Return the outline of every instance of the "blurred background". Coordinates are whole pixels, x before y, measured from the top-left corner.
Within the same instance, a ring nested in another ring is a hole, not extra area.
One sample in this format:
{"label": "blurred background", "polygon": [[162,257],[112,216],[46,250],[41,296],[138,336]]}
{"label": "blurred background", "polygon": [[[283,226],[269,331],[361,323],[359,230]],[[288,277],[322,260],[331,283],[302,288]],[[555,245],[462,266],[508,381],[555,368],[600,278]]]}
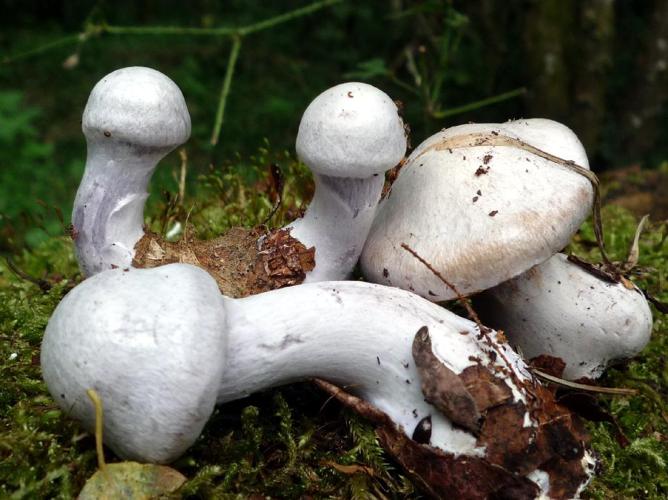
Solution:
{"label": "blurred background", "polygon": [[[164,72],[182,88],[192,117],[193,133],[188,145],[188,190],[197,189],[197,176],[212,169],[238,168],[257,161],[257,151],[292,152],[300,117],[307,104],[324,89],[346,80],[369,81],[403,103],[404,115],[411,128],[413,146],[441,128],[470,121],[497,122],[523,117],[548,117],[572,127],[585,145],[595,172],[618,178],[618,187],[635,178],[636,193],[621,192],[641,205],[650,197],[655,217],[666,217],[665,196],[657,197],[667,172],[668,141],[668,2],[664,0],[624,0],[400,1],[295,1],[265,2],[260,0],[110,1],[3,0],[0,21],[0,252],[10,252],[64,231],[85,160],[85,144],[79,122],[90,90],[103,75],[123,66],[146,65]],[[155,193],[177,190],[178,154],[172,153],[157,172],[151,188]],[[234,43],[239,50],[230,81],[218,142],[212,144],[222,88]],[[215,33],[215,28],[254,26],[249,31]],[[152,27],[175,27],[166,34]],[[286,18],[274,18],[292,11]]]}

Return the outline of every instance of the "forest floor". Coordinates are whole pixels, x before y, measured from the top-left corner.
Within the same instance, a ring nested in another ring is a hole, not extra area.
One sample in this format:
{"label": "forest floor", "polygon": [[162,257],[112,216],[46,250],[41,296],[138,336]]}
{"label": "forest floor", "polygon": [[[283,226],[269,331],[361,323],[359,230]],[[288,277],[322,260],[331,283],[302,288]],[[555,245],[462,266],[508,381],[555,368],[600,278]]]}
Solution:
{"label": "forest floor", "polygon": [[[306,382],[270,391],[218,407],[198,442],[172,466],[189,479],[175,496],[189,498],[247,498],[253,494],[283,498],[307,496],[342,498],[414,498],[421,494],[378,445],[372,426],[335,402]],[[71,238],[62,234],[0,263],[0,485],[0,498],[74,498],[97,468],[94,438],[63,414],[49,395],[40,373],[40,344],[48,318],[65,293],[83,278],[77,269]],[[600,384],[637,389],[636,396],[596,396],[583,406],[593,445],[601,460],[601,471],[584,495],[595,499],[660,498],[668,497],[668,319],[655,310],[653,340],[641,354],[626,364],[609,369]],[[656,209],[640,240],[640,257],[632,279],[662,302],[668,302],[668,228],[665,189],[668,168],[647,172],[637,169],[605,176],[606,203],[603,212],[606,245],[613,259],[625,260],[640,215]],[[273,189],[262,166],[268,161],[261,149],[249,176],[229,167],[225,173],[200,177],[198,194],[185,202],[169,193],[150,209],[150,229],[163,230],[187,214],[200,236],[210,237],[232,226],[259,224],[271,210]],[[272,224],[278,225],[295,216],[309,195],[308,175],[295,161],[282,157],[287,182],[283,204]],[[584,225],[569,250],[581,257],[596,262],[599,258],[591,224]],[[107,450],[108,462],[118,460]]]}

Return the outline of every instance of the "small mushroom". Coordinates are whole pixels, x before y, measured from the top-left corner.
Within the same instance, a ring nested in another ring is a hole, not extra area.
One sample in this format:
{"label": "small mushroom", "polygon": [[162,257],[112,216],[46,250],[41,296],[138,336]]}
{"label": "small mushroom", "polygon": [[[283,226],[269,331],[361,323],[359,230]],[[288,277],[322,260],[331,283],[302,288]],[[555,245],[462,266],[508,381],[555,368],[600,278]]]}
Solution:
{"label": "small mushroom", "polygon": [[72,218],[77,258],[84,274],[89,276],[112,267],[128,268],[131,264],[135,245],[143,235],[143,213],[148,183],[159,161],[171,151],[189,138],[191,127],[190,119],[183,95],[176,84],[160,72],[144,67],[128,67],[114,71],[100,80],[92,90],[83,114],[82,127],[87,142],[88,150],[85,171],[75,199]]}
{"label": "small mushroom", "polygon": [[590,479],[592,460],[579,425],[529,373],[520,358],[491,331],[480,327],[406,291],[360,282],[324,282],[299,285],[235,300],[219,294],[215,281],[202,269],[185,264],[173,264],[151,269],[110,270],[98,274],[76,286],[58,306],[48,324],[41,349],[43,375],[51,394],[65,412],[82,421],[87,430],[94,427],[94,413],[85,392],[93,387],[105,404],[104,435],[107,443],[120,457],[153,462],[170,462],[195,442],[216,404],[234,400],[262,389],[314,377],[349,388],[356,396],[334,393],[378,424],[379,439],[398,461],[436,496],[478,498],[521,492],[528,497],[573,498]]}
{"label": "small mushroom", "polygon": [[371,281],[413,290],[429,300],[440,301],[456,298],[457,294],[401,247],[404,242],[430,263],[463,295],[468,295],[497,285],[544,261],[565,246],[590,211],[594,191],[588,179],[570,168],[573,163],[588,170],[588,161],[582,145],[572,131],[559,123],[543,119],[531,119],[497,124],[470,124],[445,129],[424,141],[410,156],[392,187],[389,196],[381,203],[360,260],[363,274]]}
{"label": "small mushroom", "polygon": [[483,293],[479,299],[482,316],[486,322],[504,331],[512,345],[517,345],[527,359],[545,355],[561,359],[565,363],[564,378],[574,380],[582,378],[595,379],[613,362],[630,358],[639,353],[649,341],[652,328],[652,313],[643,293],[635,287],[629,289],[623,284],[605,280],[571,261],[563,253],[557,255],[517,277]]}
{"label": "small mushroom", "polygon": [[[178,87],[166,76],[150,68],[130,67],[115,71],[103,78],[93,89],[84,112],[83,129],[88,145],[86,169],[75,200],[73,222],[77,255],[83,271],[88,277],[109,268],[148,267],[176,261],[193,263],[204,267],[217,277],[222,291],[239,295],[299,282],[306,275],[308,281],[345,278],[351,273],[357,261],[373,219],[384,181],[383,173],[401,161],[407,148],[404,127],[396,106],[386,94],[372,86],[361,83],[346,83],[325,91],[307,108],[300,125],[297,146],[298,155],[314,171],[316,186],[314,197],[304,217],[287,227],[300,242],[283,233],[274,238],[252,234],[252,245],[247,233],[234,233],[218,241],[169,244],[156,235],[143,235],[143,212],[148,182],[159,160],[189,137],[190,120],[184,99]],[[294,264],[278,271],[280,282],[264,274],[255,282],[246,284],[240,275],[254,277],[246,268],[254,266],[255,255],[245,257],[228,253],[229,248],[266,256],[276,250]],[[216,263],[234,260],[244,261],[236,275],[220,274]],[[314,245],[316,256],[315,270],[307,253]]]}
{"label": "small mushroom", "polygon": [[290,224],[291,234],[308,247],[316,247],[316,268],[307,275],[305,282],[342,279],[349,277],[358,260],[374,218],[384,183],[384,174],[403,159],[407,145],[405,128],[395,103],[382,91],[366,83],[349,82],[332,87],[316,97],[303,114],[296,142],[297,155],[314,173],[316,188],[314,197],[303,218]]}

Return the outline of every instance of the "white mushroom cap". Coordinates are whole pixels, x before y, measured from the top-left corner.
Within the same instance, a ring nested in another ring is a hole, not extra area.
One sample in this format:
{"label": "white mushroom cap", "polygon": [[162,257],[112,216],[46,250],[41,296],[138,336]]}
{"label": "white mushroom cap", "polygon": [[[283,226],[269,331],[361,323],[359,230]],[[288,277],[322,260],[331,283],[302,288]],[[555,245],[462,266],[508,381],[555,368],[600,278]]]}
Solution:
{"label": "white mushroom cap", "polygon": [[102,78],[92,90],[83,114],[82,129],[88,141],[96,140],[109,142],[114,141],[138,148],[170,151],[187,140],[190,135],[191,127],[190,118],[184,98],[178,86],[164,74],[150,68],[142,67],[126,67],[115,71]]}
{"label": "white mushroom cap", "polygon": [[316,266],[306,277],[306,282],[347,279],[357,263],[376,213],[384,182],[383,173],[395,166],[403,159],[407,145],[406,133],[397,106],[384,92],[368,84],[352,82],[338,85],[327,90],[314,99],[303,114],[296,142],[297,155],[313,171],[316,187],[314,196],[303,218],[290,223],[291,235],[308,247],[314,246]]}
{"label": "white mushroom cap", "polygon": [[385,93],[366,83],[351,82],[338,85],[327,90],[314,99],[304,113],[299,128],[296,144],[298,157],[315,173],[335,177],[364,178],[374,174],[381,174],[398,164],[404,156],[407,142],[406,133],[395,103]]}
{"label": "white mushroom cap", "polygon": [[511,344],[518,346],[527,360],[542,355],[560,358],[566,363],[564,379],[598,378],[608,365],[615,361],[631,358],[642,350],[649,341],[652,328],[652,314],[647,301],[641,291],[605,281],[567,260],[566,255],[558,254],[523,274],[482,294],[483,318],[497,328],[503,329]]}
{"label": "white mushroom cap", "polygon": [[497,124],[469,124],[443,130],[425,141],[412,153],[387,197],[381,204],[361,257],[362,271],[369,280],[408,289],[434,301],[454,299],[456,294],[400,246],[404,242],[429,262],[465,296],[486,289],[511,278],[542,262],[564,247],[589,213],[593,199],[593,189],[588,179],[543,156],[514,145],[489,145],[464,136],[468,134],[484,134],[500,143],[504,136],[517,139],[549,154],[588,169],[587,159],[582,145],[572,131],[563,125],[544,119],[533,119]]}
{"label": "white mushroom cap", "polygon": [[221,304],[222,299],[215,281],[204,271],[196,267],[182,265],[124,272],[120,269],[100,273],[88,279],[67,294],[54,313],[47,327],[42,346],[41,357],[43,376],[53,397],[64,410],[80,419],[88,430],[94,429],[95,413],[85,391],[91,387],[97,391],[104,404],[104,437],[119,456],[153,462],[172,461],[192,445],[212,413],[226,357],[226,337],[219,334],[225,322],[225,312]]}
{"label": "white mushroom cap", "polygon": [[192,127],[184,98],[177,85],[165,75],[153,69],[142,67],[129,67],[117,70],[103,77],[92,90],[83,115],[82,126],[87,142],[88,151],[85,171],[74,202],[72,218],[77,258],[84,274],[89,275],[114,267],[127,267],[131,265],[135,245],[143,235],[143,212],[149,180],[160,159],[188,139]]}

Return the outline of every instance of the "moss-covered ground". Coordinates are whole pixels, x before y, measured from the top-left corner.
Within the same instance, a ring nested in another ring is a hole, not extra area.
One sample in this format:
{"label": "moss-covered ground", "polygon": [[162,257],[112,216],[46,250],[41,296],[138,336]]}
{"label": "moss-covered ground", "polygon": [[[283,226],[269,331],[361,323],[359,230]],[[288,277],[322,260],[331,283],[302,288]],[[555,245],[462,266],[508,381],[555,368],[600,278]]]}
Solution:
{"label": "moss-covered ground", "polygon": [[[377,443],[371,426],[306,383],[273,390],[218,407],[197,444],[173,466],[189,478],[177,495],[186,498],[248,498],[252,493],[282,498],[309,496],[320,498],[408,498],[420,496],[411,482],[399,471]],[[0,260],[0,498],[74,498],[97,467],[94,439],[63,414],[51,399],[41,378],[39,360],[41,338],[49,316],[64,294],[81,280],[68,235],[54,236],[35,248],[20,251],[10,261]],[[652,342],[635,360],[609,370],[602,382],[607,385],[639,389],[638,396],[598,396],[599,407],[616,421],[629,444],[619,444],[623,440],[611,421],[589,422],[594,447],[601,457],[602,471],[587,491],[587,497],[601,499],[668,498],[668,365],[664,356],[668,353],[668,319],[656,312]],[[285,171],[286,197],[270,224],[276,226],[298,214],[311,189],[306,171],[285,154],[273,155],[262,149],[257,157],[241,161],[191,182],[192,191],[184,200],[169,192],[151,205],[149,224],[153,230],[165,231],[187,218],[201,237],[211,237],[234,225],[253,225],[263,222],[274,203],[266,165],[276,160]],[[652,221],[640,240],[640,258],[634,280],[659,299],[668,302],[668,223]],[[625,209],[607,205],[603,211],[607,246],[614,259],[625,259],[638,219]],[[572,250],[580,256],[596,260],[598,255],[591,226],[586,225],[576,237]],[[107,449],[107,461],[117,460]]]}

